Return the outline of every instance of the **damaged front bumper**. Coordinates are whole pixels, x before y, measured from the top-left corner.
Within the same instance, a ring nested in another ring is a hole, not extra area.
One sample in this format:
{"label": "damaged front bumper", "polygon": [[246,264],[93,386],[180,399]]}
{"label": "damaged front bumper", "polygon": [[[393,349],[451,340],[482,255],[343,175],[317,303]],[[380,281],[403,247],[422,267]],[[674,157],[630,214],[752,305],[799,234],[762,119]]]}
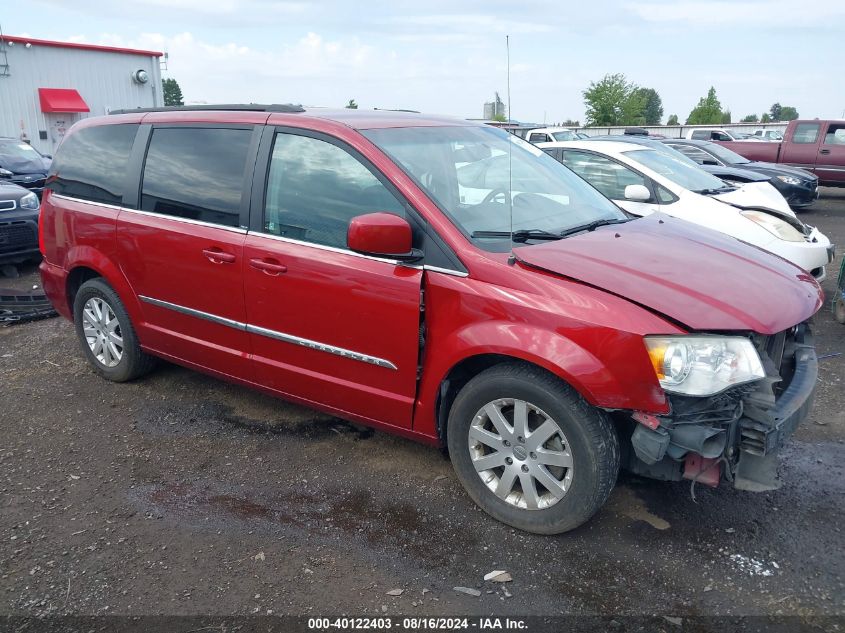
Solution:
{"label": "damaged front bumper", "polygon": [[749,385],[743,385],[710,397],[670,397],[671,413],[664,416],[649,416],[652,424],[639,423],[634,426],[626,466],[634,472],[655,478],[670,480],[690,479],[715,486],[722,478],[731,481],[737,489],[757,491],[773,490],[781,486],[777,478],[777,452],[810,412],[818,377],[818,363],[809,326],[805,323],[772,336],[757,336],[753,338],[767,374],[766,378]]}

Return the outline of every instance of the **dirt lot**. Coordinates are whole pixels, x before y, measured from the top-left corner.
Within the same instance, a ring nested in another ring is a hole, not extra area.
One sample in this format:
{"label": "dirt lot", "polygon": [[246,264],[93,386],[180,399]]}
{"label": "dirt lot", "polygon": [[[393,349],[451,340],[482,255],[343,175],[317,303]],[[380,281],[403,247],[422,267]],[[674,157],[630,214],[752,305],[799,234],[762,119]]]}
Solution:
{"label": "dirt lot", "polygon": [[[582,529],[557,537],[532,536],[504,527],[477,510],[458,484],[442,453],[386,434],[359,430],[343,422],[167,364],[139,382],[117,385],[100,380],[86,367],[69,323],[58,318],[0,329],[0,614],[426,614],[783,614],[804,615],[845,614],[845,502],[845,355],[823,356],[845,352],[845,327],[834,322],[827,307],[816,319],[817,348],[823,357],[814,415],[798,432],[783,458],[784,488],[766,495],[697,487],[693,501],[689,483],[666,484],[623,476],[606,507]],[[826,190],[821,201],[802,215],[845,247],[845,190]],[[485,572],[507,569],[514,581],[504,586],[482,581]],[[0,285],[26,287],[38,281],[32,268],[19,280],[0,279]],[[455,585],[481,589],[480,597],[457,593]]]}

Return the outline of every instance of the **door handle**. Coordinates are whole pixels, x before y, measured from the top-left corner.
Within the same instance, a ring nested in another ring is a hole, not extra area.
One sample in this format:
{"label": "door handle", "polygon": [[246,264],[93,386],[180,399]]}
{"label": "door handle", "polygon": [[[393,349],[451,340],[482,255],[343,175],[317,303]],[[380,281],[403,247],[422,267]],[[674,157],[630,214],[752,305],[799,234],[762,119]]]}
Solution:
{"label": "door handle", "polygon": [[821,149],[819,153],[825,155],[826,155],[830,154],[830,150],[828,149]]}
{"label": "door handle", "polygon": [[211,248],[202,250],[204,256],[210,261],[215,264],[230,263],[234,263],[237,257],[233,254],[225,252],[218,248]]}
{"label": "door handle", "polygon": [[266,274],[275,276],[286,272],[287,268],[285,265],[281,264],[274,260],[270,260],[253,258],[254,259],[250,259],[250,266],[265,273]]}

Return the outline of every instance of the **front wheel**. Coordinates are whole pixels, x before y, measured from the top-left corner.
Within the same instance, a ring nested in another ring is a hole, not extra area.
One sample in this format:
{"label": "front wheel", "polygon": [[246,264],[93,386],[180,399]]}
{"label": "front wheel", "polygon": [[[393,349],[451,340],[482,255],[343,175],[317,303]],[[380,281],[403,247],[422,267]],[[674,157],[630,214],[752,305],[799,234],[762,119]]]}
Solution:
{"label": "front wheel", "polygon": [[459,393],[450,412],[447,433],[450,456],[459,479],[473,500],[487,513],[506,524],[532,533],[553,534],[571,530],[588,520],[606,501],[615,483],[619,468],[619,444],[615,430],[607,415],[591,406],[570,387],[555,377],[530,366],[506,364],[486,370],[471,380]]}

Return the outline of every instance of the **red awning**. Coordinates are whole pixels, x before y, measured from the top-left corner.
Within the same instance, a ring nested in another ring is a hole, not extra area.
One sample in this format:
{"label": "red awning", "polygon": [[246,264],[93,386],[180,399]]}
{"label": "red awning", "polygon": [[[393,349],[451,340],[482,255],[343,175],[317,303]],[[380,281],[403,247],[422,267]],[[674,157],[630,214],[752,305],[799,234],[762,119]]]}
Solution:
{"label": "red awning", "polygon": [[90,110],[88,106],[80,95],[76,89],[62,89],[40,88],[38,89],[42,113],[48,113],[55,112],[60,113],[83,112],[89,112]]}

